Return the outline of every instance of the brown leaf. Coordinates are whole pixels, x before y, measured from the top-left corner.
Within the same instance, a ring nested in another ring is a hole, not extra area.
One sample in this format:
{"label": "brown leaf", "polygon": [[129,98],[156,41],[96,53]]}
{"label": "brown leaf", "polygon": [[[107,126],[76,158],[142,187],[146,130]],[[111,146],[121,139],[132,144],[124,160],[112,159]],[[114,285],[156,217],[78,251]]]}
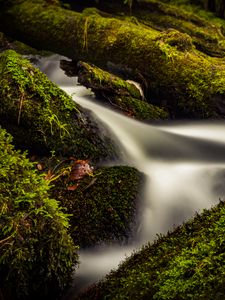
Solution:
{"label": "brown leaf", "polygon": [[48,171],[44,178],[46,179],[44,180],[48,180],[53,179],[51,178],[55,175],[52,173],[52,170],[48,170]]}
{"label": "brown leaf", "polygon": [[78,184],[70,186],[69,187],[68,185],[67,190],[72,191],[76,190],[78,186]]}
{"label": "brown leaf", "polygon": [[70,177],[69,175],[69,180],[73,181],[76,180],[83,178],[85,175],[89,175],[92,174],[93,170],[93,169],[89,164],[88,160],[76,160],[73,164],[71,170]]}

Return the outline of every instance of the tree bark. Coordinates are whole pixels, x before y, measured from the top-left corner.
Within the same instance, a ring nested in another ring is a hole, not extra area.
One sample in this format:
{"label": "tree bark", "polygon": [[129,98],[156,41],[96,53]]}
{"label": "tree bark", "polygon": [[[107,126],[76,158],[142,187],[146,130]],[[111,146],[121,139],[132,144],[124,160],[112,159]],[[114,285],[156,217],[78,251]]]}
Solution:
{"label": "tree bark", "polygon": [[184,117],[196,118],[225,117],[225,72],[223,60],[208,58],[195,49],[190,36],[175,30],[168,30],[164,32],[160,32],[154,29],[113,18],[102,17],[95,11],[81,14],[64,9],[60,7],[48,5],[42,0],[36,1],[26,0],[18,3],[1,13],[1,26],[6,32],[35,47],[53,51],[67,56],[73,59],[91,62],[103,68],[107,68],[107,63],[111,62],[128,67],[135,73],[144,77],[147,83],[147,98],[153,103],[167,106],[173,116],[177,118]]}

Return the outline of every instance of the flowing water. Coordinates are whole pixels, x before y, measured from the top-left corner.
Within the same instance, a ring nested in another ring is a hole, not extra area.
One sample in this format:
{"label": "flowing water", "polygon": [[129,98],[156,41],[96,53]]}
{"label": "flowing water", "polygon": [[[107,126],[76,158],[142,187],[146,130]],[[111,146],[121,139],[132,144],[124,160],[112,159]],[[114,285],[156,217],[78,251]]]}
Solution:
{"label": "flowing water", "polygon": [[58,66],[58,57],[42,61],[40,68],[55,82],[78,102],[82,106],[94,112],[95,116],[107,125],[120,142],[124,160],[120,164],[133,166],[145,174],[147,179],[144,194],[144,200],[140,208],[140,214],[137,234],[128,245],[118,245],[97,247],[80,251],[80,266],[75,275],[75,288],[71,290],[65,299],[72,299],[76,291],[101,278],[112,269],[117,267],[122,260],[136,249],[149,241],[153,241],[157,233],[165,233],[170,229],[186,220],[204,208],[209,208],[225,197],[225,122],[182,122],[176,123],[172,122],[158,125],[148,125],[126,117],[103,106],[97,102],[88,90],[77,84],[75,79],[67,78]]}

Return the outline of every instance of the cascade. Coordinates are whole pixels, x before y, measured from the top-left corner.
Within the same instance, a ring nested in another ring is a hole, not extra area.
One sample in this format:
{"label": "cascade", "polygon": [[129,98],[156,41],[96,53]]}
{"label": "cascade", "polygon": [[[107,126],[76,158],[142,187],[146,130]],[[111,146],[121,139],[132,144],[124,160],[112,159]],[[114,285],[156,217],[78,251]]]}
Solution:
{"label": "cascade", "polygon": [[[144,200],[140,208],[139,224],[136,236],[132,239],[128,245],[115,245],[110,246],[104,245],[80,251],[80,267],[75,274],[76,292],[79,288],[84,288],[89,284],[101,278],[112,269],[117,267],[118,263],[136,249],[140,248],[143,244],[154,240],[157,234],[165,233],[203,209],[209,208],[225,197],[225,122],[199,121],[167,122],[163,124],[147,124],[136,121],[110,109],[105,107],[95,100],[90,91],[78,84],[74,78],[69,78],[64,75],[63,71],[59,69],[59,59],[56,55],[51,58],[41,59],[40,69],[47,74],[50,79],[56,83],[69,94],[82,106],[92,111],[98,119],[105,123],[120,142],[123,153],[123,160],[120,164],[133,166],[145,174],[147,179],[144,194]],[[72,289],[65,299],[72,299],[75,291]]]}

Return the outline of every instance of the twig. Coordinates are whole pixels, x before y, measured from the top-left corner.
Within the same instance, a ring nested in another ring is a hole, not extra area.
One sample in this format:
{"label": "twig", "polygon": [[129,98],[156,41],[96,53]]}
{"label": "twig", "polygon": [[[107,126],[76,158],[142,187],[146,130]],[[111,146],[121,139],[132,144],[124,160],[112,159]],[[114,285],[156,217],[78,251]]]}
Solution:
{"label": "twig", "polygon": [[24,97],[24,93],[22,93],[19,104],[19,108],[18,119],[18,126],[20,123],[21,115],[23,104]]}
{"label": "twig", "polygon": [[2,240],[0,240],[0,244],[5,242],[11,238],[12,237],[12,233],[10,236]]}

